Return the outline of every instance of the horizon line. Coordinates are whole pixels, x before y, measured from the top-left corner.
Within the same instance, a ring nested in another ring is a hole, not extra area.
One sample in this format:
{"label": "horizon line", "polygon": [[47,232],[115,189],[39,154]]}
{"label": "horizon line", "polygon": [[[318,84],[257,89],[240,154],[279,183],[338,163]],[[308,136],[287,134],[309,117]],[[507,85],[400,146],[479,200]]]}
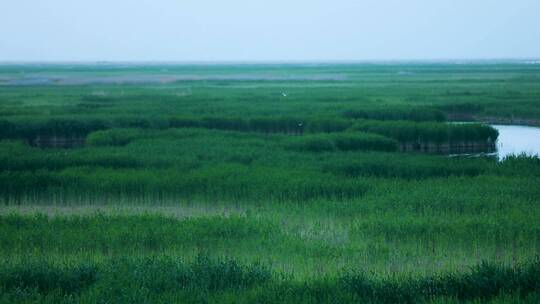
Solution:
{"label": "horizon line", "polygon": [[393,63],[464,63],[487,62],[496,62],[500,63],[522,61],[539,61],[540,57],[485,57],[483,58],[432,58],[422,59],[418,58],[404,59],[362,59],[354,60],[342,59],[333,60],[329,59],[325,60],[231,60],[0,60],[0,65],[37,64],[71,64],[94,65],[121,64],[143,64],[147,65],[158,64],[199,65],[212,65],[231,64],[238,65],[261,64],[351,64],[372,63],[376,64]]}

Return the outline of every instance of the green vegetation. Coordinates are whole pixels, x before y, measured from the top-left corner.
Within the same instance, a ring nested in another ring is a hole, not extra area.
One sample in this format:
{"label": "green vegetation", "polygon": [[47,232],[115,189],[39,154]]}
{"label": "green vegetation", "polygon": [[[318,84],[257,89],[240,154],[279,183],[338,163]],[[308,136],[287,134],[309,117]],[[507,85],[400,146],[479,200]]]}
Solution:
{"label": "green vegetation", "polygon": [[[447,157],[453,151],[490,151],[499,134],[484,121],[536,123],[540,120],[540,67],[515,63],[458,65],[440,64],[246,65],[185,66],[47,65],[0,65],[0,303],[514,303],[538,303],[540,299],[540,158],[521,155],[498,160],[494,157]],[[183,76],[174,82],[120,83],[137,75],[148,77]],[[57,79],[36,85],[32,79]],[[475,123],[453,123],[456,119]]]}
{"label": "green vegetation", "polygon": [[447,143],[476,142],[489,141],[494,142],[498,136],[498,131],[486,125],[476,124],[452,124],[427,122],[421,123],[406,121],[363,121],[357,122],[352,129],[381,134],[397,140],[402,143],[408,143],[423,142],[427,143],[431,142],[436,144]]}
{"label": "green vegetation", "polygon": [[[144,259],[122,259],[77,266],[56,265],[42,261],[20,264],[5,264],[1,266],[0,283],[3,292],[2,301],[15,301],[27,297],[32,291],[36,294],[32,300],[53,303],[59,300],[66,302],[89,303],[101,302],[99,295],[106,295],[108,301],[118,303],[122,302],[139,303],[155,302],[166,303],[174,302],[197,303],[208,301],[223,303],[252,303],[259,300],[268,303],[355,303],[359,301],[370,303],[417,303],[440,297],[462,301],[472,299],[490,300],[508,292],[519,292],[522,297],[529,297],[530,304],[539,299],[535,292],[538,288],[537,278],[540,274],[540,263],[536,261],[530,264],[510,268],[484,263],[463,274],[448,274],[434,277],[389,279],[369,278],[363,273],[345,273],[334,279],[319,279],[301,283],[295,282],[290,279],[273,276],[272,271],[257,264],[246,266],[240,265],[233,260],[215,261],[199,255],[192,263],[165,257],[156,257]],[[63,299],[60,295],[69,295],[71,301]],[[124,289],[134,290],[131,294],[125,294]]]}
{"label": "green vegetation", "polygon": [[309,152],[317,152],[338,150],[343,151],[368,150],[383,151],[397,151],[398,147],[397,142],[383,136],[367,133],[353,132],[349,133],[314,135],[310,135],[304,136],[298,139],[294,138],[290,140],[289,148],[293,150]]}

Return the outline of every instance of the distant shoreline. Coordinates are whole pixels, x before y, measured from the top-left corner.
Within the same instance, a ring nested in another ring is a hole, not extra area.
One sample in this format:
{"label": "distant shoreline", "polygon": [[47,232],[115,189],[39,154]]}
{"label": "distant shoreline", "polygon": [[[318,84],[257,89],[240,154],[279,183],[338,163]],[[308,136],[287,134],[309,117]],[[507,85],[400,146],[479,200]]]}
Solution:
{"label": "distant shoreline", "polygon": [[157,60],[143,61],[127,61],[117,60],[94,61],[90,60],[58,61],[30,61],[10,60],[0,61],[0,66],[19,65],[88,65],[93,66],[98,65],[142,65],[146,66],[161,65],[298,65],[309,64],[322,65],[326,64],[337,65],[360,64],[374,64],[378,65],[397,64],[454,64],[458,65],[465,64],[540,64],[540,57],[536,58],[495,58],[447,59],[390,59],[356,60],[244,60],[240,61],[236,60],[228,60],[208,61],[204,60],[184,61],[163,61]]}

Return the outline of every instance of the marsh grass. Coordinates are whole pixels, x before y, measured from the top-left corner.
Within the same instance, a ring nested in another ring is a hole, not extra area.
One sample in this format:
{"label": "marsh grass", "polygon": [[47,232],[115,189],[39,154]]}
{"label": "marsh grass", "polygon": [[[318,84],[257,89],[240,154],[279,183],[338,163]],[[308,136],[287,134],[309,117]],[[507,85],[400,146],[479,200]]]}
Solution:
{"label": "marsh grass", "polygon": [[461,301],[470,300],[486,301],[505,294],[513,294],[516,300],[539,291],[538,278],[540,268],[537,262],[511,267],[486,263],[482,263],[463,274],[450,274],[435,277],[379,279],[360,273],[345,273],[338,276],[299,283],[286,278],[277,276],[268,268],[258,264],[242,265],[233,260],[214,260],[204,256],[198,256],[191,262],[173,259],[166,257],[151,259],[123,259],[106,261],[99,264],[60,266],[44,262],[22,265],[5,263],[1,265],[0,287],[3,291],[2,300],[37,298],[46,299],[51,294],[61,300],[84,303],[98,301],[142,303],[149,301],[184,298],[182,302],[195,303],[203,299],[220,302],[250,303],[254,302],[275,303],[355,303],[359,301],[371,303],[416,303],[439,299],[455,298]]}
{"label": "marsh grass", "polygon": [[457,158],[419,153],[433,146],[438,153],[450,146],[485,146],[498,138],[495,129],[479,124],[449,124],[450,119],[538,123],[540,112],[538,81],[540,66],[511,64],[482,64],[460,65],[442,64],[375,64],[195,66],[155,65],[124,68],[118,66],[20,65],[0,66],[0,78],[17,80],[29,75],[57,75],[74,80],[134,74],[152,78],[155,74],[186,75],[175,83],[16,86],[3,81],[0,87],[0,303],[539,303],[540,207],[540,159],[516,155],[500,161],[492,157]]}

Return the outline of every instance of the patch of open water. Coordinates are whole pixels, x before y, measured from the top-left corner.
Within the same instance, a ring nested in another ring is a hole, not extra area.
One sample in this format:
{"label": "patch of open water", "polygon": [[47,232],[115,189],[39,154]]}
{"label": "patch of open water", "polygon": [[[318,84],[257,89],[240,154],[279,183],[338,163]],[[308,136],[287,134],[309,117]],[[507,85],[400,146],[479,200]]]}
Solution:
{"label": "patch of open water", "polygon": [[538,127],[521,126],[511,125],[491,125],[500,132],[497,142],[497,155],[500,160],[507,156],[524,154],[532,156],[540,156],[540,128]]}
{"label": "patch of open water", "polygon": [[[540,127],[535,127],[516,125],[501,125],[491,124],[492,127],[498,130],[499,134],[496,144],[496,151],[492,153],[455,154],[449,156],[454,157],[465,156],[469,157],[490,156],[496,156],[499,160],[503,160],[505,157],[513,155],[521,155],[536,156],[540,157]],[[460,124],[464,122],[456,122]]]}

